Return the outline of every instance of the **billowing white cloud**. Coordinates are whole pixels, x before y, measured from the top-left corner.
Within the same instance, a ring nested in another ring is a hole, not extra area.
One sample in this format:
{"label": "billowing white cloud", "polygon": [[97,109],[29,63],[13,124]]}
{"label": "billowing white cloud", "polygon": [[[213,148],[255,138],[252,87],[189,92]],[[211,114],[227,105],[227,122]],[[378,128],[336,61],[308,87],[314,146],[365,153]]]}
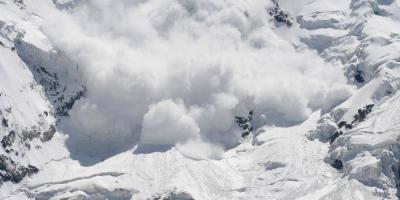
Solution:
{"label": "billowing white cloud", "polygon": [[254,110],[257,115],[266,115],[264,122],[280,125],[288,125],[303,121],[316,109],[328,109],[347,98],[351,92],[339,66],[326,63],[311,51],[295,48],[275,31],[265,8],[270,1],[178,0],[167,1],[151,0],[88,0],[83,2],[72,14],[52,14],[51,19],[43,28],[56,48],[78,62],[88,89],[87,98],[77,102],[70,113],[71,118],[66,124],[69,134],[90,138],[93,143],[115,144],[136,143],[126,138],[141,138],[141,143],[158,144],[180,144],[182,150],[186,142],[198,141],[220,145],[222,149],[237,144],[241,134],[234,123],[234,116],[247,114],[249,110]]}
{"label": "billowing white cloud", "polygon": [[179,142],[185,142],[192,138],[198,138],[200,130],[193,118],[188,115],[186,110],[182,104],[183,103],[176,103],[171,100],[167,100],[158,103],[154,105],[150,105],[149,111],[144,115],[143,125],[143,129],[141,137],[141,144],[162,145],[174,145]]}

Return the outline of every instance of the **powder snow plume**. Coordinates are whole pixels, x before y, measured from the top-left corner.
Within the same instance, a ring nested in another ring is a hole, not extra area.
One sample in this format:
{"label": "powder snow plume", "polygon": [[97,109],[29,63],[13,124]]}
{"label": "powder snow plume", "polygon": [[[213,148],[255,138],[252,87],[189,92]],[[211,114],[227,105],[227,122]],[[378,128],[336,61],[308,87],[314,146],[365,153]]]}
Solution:
{"label": "powder snow plume", "polygon": [[[112,148],[117,151],[123,147],[130,148],[137,144],[141,146],[151,145],[172,146],[178,145],[180,151],[202,158],[210,157],[215,158],[225,149],[235,146],[239,141],[241,131],[234,122],[234,116],[246,115],[250,110],[254,110],[258,125],[268,124],[287,126],[301,122],[308,118],[311,113],[319,109],[326,111],[342,102],[350,96],[353,89],[346,84],[346,80],[340,67],[325,62],[312,51],[295,47],[281,37],[270,22],[271,18],[265,8],[272,5],[270,1],[176,0],[171,1],[143,0],[132,1],[90,0],[81,2],[71,13],[55,12],[49,13],[49,20],[45,22],[43,30],[58,51],[66,55],[78,63],[87,88],[87,95],[76,103],[69,113],[70,117],[64,123],[64,132],[68,133],[72,140],[79,141],[79,150],[88,154],[105,152]],[[195,143],[205,149],[206,155],[198,155],[187,143]]]}

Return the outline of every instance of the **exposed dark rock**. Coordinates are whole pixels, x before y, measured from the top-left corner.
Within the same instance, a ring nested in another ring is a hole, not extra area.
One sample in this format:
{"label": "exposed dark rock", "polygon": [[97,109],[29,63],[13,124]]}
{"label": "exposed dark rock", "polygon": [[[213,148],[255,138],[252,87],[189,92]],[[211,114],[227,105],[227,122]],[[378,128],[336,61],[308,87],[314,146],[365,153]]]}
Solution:
{"label": "exposed dark rock", "polygon": [[1,183],[4,182],[12,180],[11,179],[11,175],[7,173],[4,173],[0,171],[0,177]]}
{"label": "exposed dark rock", "polygon": [[[83,89],[79,91],[67,101],[64,101],[58,108],[57,106],[56,114],[60,116],[68,116],[68,111],[71,110],[75,102],[81,98],[84,97],[87,91],[86,87],[83,87]],[[61,102],[63,99],[62,97]]]}
{"label": "exposed dark rock", "polygon": [[330,138],[330,144],[332,144],[339,136],[343,134],[343,132],[339,130],[335,132]]}
{"label": "exposed dark rock", "polygon": [[347,129],[352,129],[353,128],[352,124],[346,124],[345,127]]}
{"label": "exposed dark rock", "polygon": [[255,128],[253,128],[251,123],[253,119],[253,111],[250,111],[247,117],[239,116],[235,116],[235,121],[238,126],[245,131],[240,135],[244,138],[248,136],[253,130]]}
{"label": "exposed dark rock", "polygon": [[[344,127],[347,129],[352,129],[354,124],[355,123],[364,121],[367,116],[371,111],[372,113],[372,109],[374,106],[374,104],[370,104],[365,106],[361,109],[358,109],[358,113],[354,115],[354,120],[350,123],[345,122],[347,121],[340,121],[337,125],[340,130],[343,126]],[[330,143],[332,144],[339,136],[343,134],[343,131],[339,130],[337,130],[330,138]]]}
{"label": "exposed dark rock", "polygon": [[275,22],[282,24],[286,24],[286,26],[290,27],[293,23],[293,19],[289,14],[288,12],[282,10],[279,5],[277,1],[278,0],[272,0],[272,1],[274,5],[273,7],[269,9],[268,13],[274,18]]}
{"label": "exposed dark rock", "polygon": [[354,121],[353,119],[352,124],[356,122],[360,122],[364,121],[367,116],[371,111],[372,113],[372,109],[374,106],[374,104],[370,104],[365,106],[361,109],[358,109],[358,113],[354,115]]}
{"label": "exposed dark rock", "polygon": [[26,5],[25,5],[23,0],[13,0],[14,4],[15,4],[21,9],[25,9],[26,7]]}
{"label": "exposed dark rock", "polygon": [[340,170],[343,169],[343,162],[340,160],[339,159],[335,159],[333,163],[330,165],[336,169]]}
{"label": "exposed dark rock", "polygon": [[25,176],[29,176],[38,172],[39,171],[37,167],[30,165],[28,165],[28,167],[23,166],[19,166],[17,169],[19,170],[13,171],[11,173],[11,181],[17,183],[21,181]]}
{"label": "exposed dark rock", "polygon": [[247,136],[251,133],[248,131],[246,131],[241,134],[242,138],[248,137]]}
{"label": "exposed dark rock", "polygon": [[39,130],[39,128],[35,126],[34,126],[29,130],[22,130],[21,137],[22,135],[22,140],[25,141],[29,141],[27,140],[31,141],[35,138],[36,138],[40,137],[41,133]]}
{"label": "exposed dark rock", "polygon": [[11,130],[8,135],[7,135],[3,137],[1,142],[4,149],[5,148],[12,146],[13,142],[14,144],[15,138],[16,135],[14,130]]}
{"label": "exposed dark rock", "polygon": [[46,52],[36,47],[35,46],[20,39],[15,40],[15,46],[19,57],[25,62],[32,72],[37,83],[43,86],[45,94],[53,105],[56,117],[68,116],[68,112],[73,106],[76,101],[85,95],[86,91],[86,88],[80,79],[79,72],[79,66],[65,55]]}
{"label": "exposed dark rock", "polygon": [[365,80],[362,75],[362,72],[361,71],[357,71],[357,72],[354,77],[355,80],[359,83],[364,83],[365,81]]}
{"label": "exposed dark rock", "polygon": [[8,127],[8,120],[5,118],[3,118],[2,121],[2,126],[4,127]]}
{"label": "exposed dark rock", "polygon": [[338,125],[339,130],[340,128],[345,127],[347,129],[352,129],[353,128],[352,124],[349,124],[345,121],[341,121]]}
{"label": "exposed dark rock", "polygon": [[41,140],[42,142],[46,142],[51,140],[54,135],[56,131],[56,129],[54,125],[51,125],[49,129],[48,130],[43,132]]}
{"label": "exposed dark rock", "polygon": [[0,178],[1,182],[7,181],[11,181],[15,183],[17,183],[21,181],[24,177],[29,176],[39,171],[37,167],[31,165],[25,166],[23,166],[18,163],[17,163],[10,158],[4,155],[0,155]]}
{"label": "exposed dark rock", "polygon": [[342,121],[338,123],[338,127],[339,129],[346,125],[348,123],[346,121]]}
{"label": "exposed dark rock", "polygon": [[274,15],[274,19],[278,22],[285,23],[288,25],[286,26],[291,26],[292,24],[291,20],[289,20],[289,14],[281,10],[282,11],[280,11],[276,14]]}
{"label": "exposed dark rock", "polygon": [[8,161],[8,157],[7,157],[4,155],[0,155],[0,170],[6,170],[7,166],[6,160],[7,161]]}

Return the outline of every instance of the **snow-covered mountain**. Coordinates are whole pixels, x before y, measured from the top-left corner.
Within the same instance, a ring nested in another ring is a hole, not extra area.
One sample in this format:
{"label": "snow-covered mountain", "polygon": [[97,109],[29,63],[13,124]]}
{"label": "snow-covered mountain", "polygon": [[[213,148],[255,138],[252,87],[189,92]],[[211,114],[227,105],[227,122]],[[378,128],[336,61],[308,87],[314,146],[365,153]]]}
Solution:
{"label": "snow-covered mountain", "polygon": [[400,195],[400,70],[400,2],[395,0],[206,0],[0,0],[0,199],[14,200],[35,199],[103,199],[118,200],[141,199],[212,199],[355,199],[398,199]]}

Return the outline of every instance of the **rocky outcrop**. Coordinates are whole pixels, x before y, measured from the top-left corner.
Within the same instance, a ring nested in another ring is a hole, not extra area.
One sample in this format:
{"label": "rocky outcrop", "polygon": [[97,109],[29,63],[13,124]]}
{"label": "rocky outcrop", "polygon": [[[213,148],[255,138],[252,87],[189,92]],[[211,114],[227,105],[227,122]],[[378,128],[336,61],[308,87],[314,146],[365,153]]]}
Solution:
{"label": "rocky outcrop", "polygon": [[25,2],[24,4],[24,0],[13,0],[13,3],[21,9],[25,9],[26,7]]}
{"label": "rocky outcrop", "polygon": [[33,174],[38,172],[38,168],[32,165],[24,166],[19,163],[16,162],[9,157],[8,157],[4,155],[0,155],[0,182],[11,181],[15,183],[17,183],[21,181],[25,176],[29,176]]}
{"label": "rocky outcrop", "polygon": [[29,67],[31,70],[37,83],[43,86],[46,95],[53,105],[56,116],[68,116],[68,112],[77,100],[86,94],[86,88],[80,79],[79,70],[79,66],[68,58],[62,55],[44,51],[28,43],[21,39],[17,39],[16,42],[16,49],[19,56]]}
{"label": "rocky outcrop", "polygon": [[[29,176],[37,172],[38,172],[38,168],[32,165],[27,164],[23,164],[27,154],[32,147],[32,141],[37,145],[37,141],[46,142],[50,141],[54,135],[56,131],[55,125],[51,124],[49,125],[46,118],[41,118],[42,120],[38,122],[38,124],[34,126],[21,128],[20,125],[16,124],[13,122],[7,122],[7,126],[3,126],[0,130],[0,135],[4,135],[1,138],[1,143],[4,153],[0,153],[0,183],[4,182],[9,181],[16,183],[20,182],[24,177]],[[4,110],[2,112],[0,108],[1,113],[5,116],[9,116],[13,109],[9,109],[10,114]]]}
{"label": "rocky outcrop", "polygon": [[243,130],[243,133],[241,134],[243,138],[247,137],[253,130],[254,128],[252,124],[253,116],[253,111],[249,111],[248,116],[245,117],[241,116],[235,116],[235,121],[238,126]]}
{"label": "rocky outcrop", "polygon": [[281,9],[279,5],[277,0],[272,0],[273,4],[273,7],[268,9],[268,13],[272,16],[274,20],[277,25],[281,25],[283,24],[289,27],[292,26],[293,22],[293,19],[288,12]]}
{"label": "rocky outcrop", "polygon": [[0,46],[13,50],[15,49],[14,45],[14,41],[16,38],[20,38],[23,37],[24,33],[24,31],[17,27],[16,23],[3,21],[0,20]]}
{"label": "rocky outcrop", "polygon": [[8,147],[12,146],[13,142],[14,144],[15,139],[15,135],[16,135],[14,130],[10,131],[8,135],[4,136],[2,140],[1,141],[3,148],[6,149]]}

